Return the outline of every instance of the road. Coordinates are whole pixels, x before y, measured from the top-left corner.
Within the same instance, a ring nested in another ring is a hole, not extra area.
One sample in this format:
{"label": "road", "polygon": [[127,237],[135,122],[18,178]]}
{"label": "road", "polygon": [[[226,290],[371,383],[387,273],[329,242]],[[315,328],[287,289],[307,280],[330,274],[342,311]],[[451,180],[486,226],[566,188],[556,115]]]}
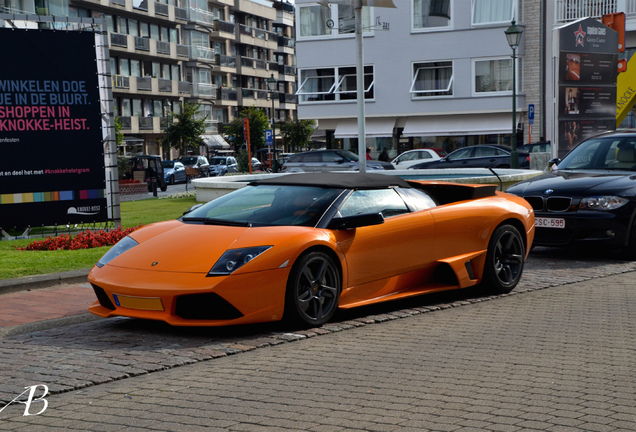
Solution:
{"label": "road", "polygon": [[[76,430],[346,431],[636,431],[635,292],[636,264],[607,255],[536,248],[531,254],[521,284],[510,295],[486,296],[473,290],[438,294],[340,313],[333,322],[318,329],[305,330],[281,324],[258,325],[220,329],[173,328],[162,324],[121,318],[95,320],[0,338],[0,357],[4,360],[0,383],[0,429],[5,430]],[[29,386],[45,384],[52,393],[39,400],[43,387],[37,388],[29,412],[25,417],[25,404],[6,404]]]}

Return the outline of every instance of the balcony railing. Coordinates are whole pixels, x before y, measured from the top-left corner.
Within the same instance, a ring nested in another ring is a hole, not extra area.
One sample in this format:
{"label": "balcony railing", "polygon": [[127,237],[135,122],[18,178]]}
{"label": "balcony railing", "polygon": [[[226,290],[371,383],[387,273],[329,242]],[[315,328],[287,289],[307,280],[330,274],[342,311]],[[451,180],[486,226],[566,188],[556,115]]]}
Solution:
{"label": "balcony railing", "polygon": [[175,7],[175,16],[177,19],[186,20],[187,20],[187,10],[183,8],[179,8]]}
{"label": "balcony railing", "polygon": [[199,96],[209,98],[213,97],[216,98],[216,89],[217,89],[216,85],[209,84],[205,83],[194,83],[193,86],[194,89],[193,96]]}
{"label": "balcony railing", "polygon": [[278,46],[282,47],[293,48],[294,48],[295,44],[295,40],[287,37],[282,36],[278,36]]}
{"label": "balcony railing", "polygon": [[190,58],[194,59],[211,61],[215,61],[215,53],[212,49],[204,47],[194,46],[194,45],[190,47],[191,54]]}
{"label": "balcony railing", "polygon": [[149,38],[141,37],[137,37],[137,36],[133,39],[135,39],[135,49],[145,51],[150,51],[150,40]]}
{"label": "balcony railing", "polygon": [[227,67],[236,68],[236,57],[219,54],[217,54],[216,57],[216,64],[223,67]]}
{"label": "balcony railing", "polygon": [[163,3],[155,2],[155,13],[161,15],[168,16],[169,14],[169,7],[168,5]]}
{"label": "balcony railing", "polygon": [[234,34],[235,28],[235,24],[230,22],[218,20],[215,24],[215,30],[220,32],[224,32]]}
{"label": "balcony railing", "polygon": [[113,75],[113,87],[117,88],[128,89],[130,88],[129,81],[129,77],[127,76],[117,75]]}
{"label": "balcony railing", "polygon": [[177,55],[181,57],[189,58],[190,53],[189,46],[185,45],[177,45]]}
{"label": "balcony railing", "polygon": [[238,91],[235,89],[222,88],[218,90],[220,94],[218,98],[224,101],[237,101],[238,99]]}
{"label": "balcony railing", "polygon": [[595,18],[599,18],[605,14],[618,12],[619,3],[625,4],[626,9],[625,12],[634,12],[636,0],[625,0],[624,3],[620,0],[557,0],[556,5],[556,21],[560,23],[573,21],[582,18],[590,17]]}
{"label": "balcony railing", "polygon": [[114,46],[127,47],[127,35],[123,34],[111,33],[110,36],[110,44]]}
{"label": "balcony railing", "polygon": [[138,117],[139,127],[140,130],[153,130],[153,117]]}
{"label": "balcony railing", "polygon": [[219,17],[219,16],[209,12],[205,10],[197,9],[189,9],[191,21],[212,25]]}
{"label": "balcony railing", "polygon": [[170,43],[165,41],[156,41],[156,47],[157,53],[169,55],[170,53]]}
{"label": "balcony railing", "polygon": [[152,78],[150,77],[138,77],[136,78],[137,84],[137,90],[150,91],[152,91]]}
{"label": "balcony railing", "polygon": [[191,94],[192,84],[188,82],[180,81],[178,83],[178,92],[182,94]]}
{"label": "balcony railing", "polygon": [[159,92],[171,93],[172,91],[172,80],[168,79],[164,79],[160,78],[159,80],[158,78],[158,88]]}

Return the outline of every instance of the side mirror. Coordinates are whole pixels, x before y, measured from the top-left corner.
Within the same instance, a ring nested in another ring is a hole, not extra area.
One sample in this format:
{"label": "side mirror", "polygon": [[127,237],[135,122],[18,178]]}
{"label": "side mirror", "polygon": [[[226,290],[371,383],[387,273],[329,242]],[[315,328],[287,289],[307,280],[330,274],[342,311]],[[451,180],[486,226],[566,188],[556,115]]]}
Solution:
{"label": "side mirror", "polygon": [[344,162],[344,158],[338,157],[337,157],[333,159],[334,162],[338,164],[342,164]]}
{"label": "side mirror", "polygon": [[385,219],[381,213],[370,213],[368,214],[357,215],[346,217],[334,218],[329,225],[328,229],[343,230],[352,229],[360,227],[376,225],[383,224]]}

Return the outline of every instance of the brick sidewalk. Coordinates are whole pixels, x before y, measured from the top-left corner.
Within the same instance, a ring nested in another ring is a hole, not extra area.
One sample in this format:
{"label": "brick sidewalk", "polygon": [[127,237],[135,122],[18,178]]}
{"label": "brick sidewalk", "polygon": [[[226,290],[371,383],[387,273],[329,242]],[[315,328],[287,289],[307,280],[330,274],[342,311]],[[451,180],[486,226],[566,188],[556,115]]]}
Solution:
{"label": "brick sidewalk", "polygon": [[1,295],[0,308],[0,328],[11,327],[24,324],[70,316],[88,313],[87,308],[97,299],[89,283],[84,284],[69,285],[5,294]]}

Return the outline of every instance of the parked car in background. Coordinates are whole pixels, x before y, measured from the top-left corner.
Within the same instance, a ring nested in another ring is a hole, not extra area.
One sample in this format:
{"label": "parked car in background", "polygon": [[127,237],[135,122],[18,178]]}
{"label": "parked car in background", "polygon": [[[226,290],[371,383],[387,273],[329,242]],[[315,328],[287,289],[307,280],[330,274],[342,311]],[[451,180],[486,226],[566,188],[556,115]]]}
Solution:
{"label": "parked car in background", "polygon": [[622,249],[630,259],[636,259],[636,130],[612,132],[589,138],[570,151],[562,160],[557,159],[550,172],[513,185],[506,191],[525,198],[534,208],[536,229],[535,244],[542,246],[565,246],[580,244],[590,247],[601,245]]}
{"label": "parked car in background", "polygon": [[221,176],[225,175],[229,173],[234,173],[238,172],[238,164],[236,158],[232,156],[215,156],[210,159],[210,176]]}
{"label": "parked car in background", "polygon": [[122,316],[161,321],[180,326],[219,326],[286,320],[305,326],[319,326],[329,321],[338,308],[345,309],[442,291],[474,287],[488,293],[507,293],[514,289],[521,277],[534,232],[534,217],[528,203],[520,197],[497,191],[496,185],[469,185],[444,182],[407,181],[399,177],[374,173],[309,173],[281,176],[268,176],[193,209],[177,220],[161,222],[137,229],[111,248],[98,262],[88,277],[97,299],[88,310],[102,317]]}
{"label": "parked car in background", "polygon": [[[283,165],[282,172],[292,173],[297,172],[316,172],[339,171],[357,171],[359,168],[358,156],[349,151],[338,149],[329,149],[325,150],[317,150],[293,154]],[[366,165],[368,170],[393,170],[396,168],[389,162],[385,162],[373,160],[367,160]]]}
{"label": "parked car in background", "polygon": [[[412,165],[409,169],[467,168],[481,167],[488,168],[511,168],[511,148],[507,146],[492,144],[494,145],[478,145],[460,148],[450,153],[441,159],[434,161]],[[518,152],[518,168],[529,168],[529,153]]]}
{"label": "parked car in background", "polygon": [[416,149],[407,151],[401,154],[390,162],[395,166],[396,169],[406,169],[411,166],[420,163],[424,163],[433,161],[441,158],[439,154],[435,151],[431,149]]}
{"label": "parked car in background", "polygon": [[173,161],[162,161],[165,182],[170,185],[181,182],[186,182],[187,180],[186,171],[185,167],[181,162],[172,160]]}
{"label": "parked car in background", "polygon": [[183,156],[178,160],[187,168],[193,168],[199,170],[199,176],[204,177],[209,176],[209,167],[210,165],[208,159],[204,156],[196,156],[193,155],[189,156]]}
{"label": "parked car in background", "polygon": [[551,153],[551,144],[548,142],[539,142],[535,143],[531,143],[518,146],[518,151],[525,153]]}
{"label": "parked car in background", "polygon": [[257,158],[253,157],[251,159],[252,171],[258,171],[262,170],[263,167],[262,164]]}

